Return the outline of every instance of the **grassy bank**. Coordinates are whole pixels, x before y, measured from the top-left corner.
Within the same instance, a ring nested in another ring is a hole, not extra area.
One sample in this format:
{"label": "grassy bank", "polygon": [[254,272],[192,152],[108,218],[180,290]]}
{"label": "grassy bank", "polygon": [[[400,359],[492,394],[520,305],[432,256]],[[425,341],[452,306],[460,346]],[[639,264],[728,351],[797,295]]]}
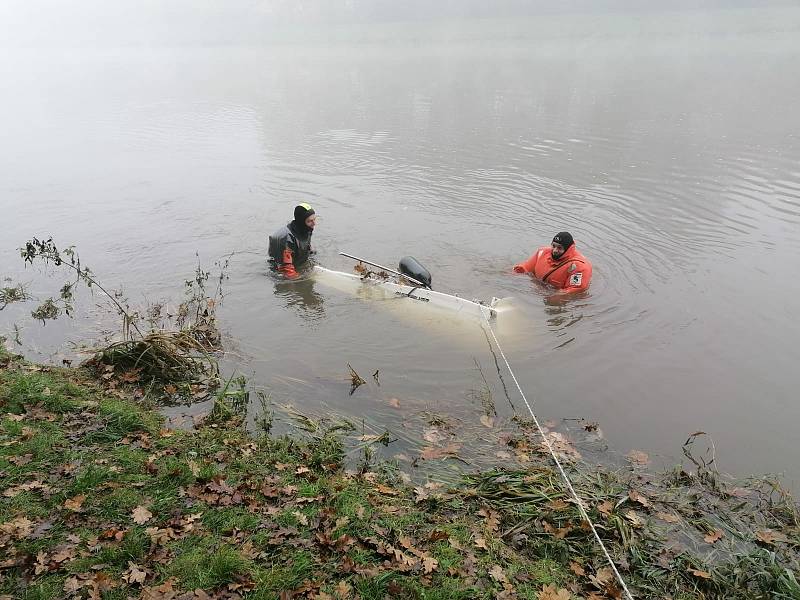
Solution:
{"label": "grassy bank", "polygon": [[[403,485],[392,468],[356,473],[344,469],[342,443],[333,433],[307,437],[252,437],[223,413],[213,414],[193,431],[165,430],[160,416],[121,394],[104,391],[89,371],[32,365],[0,351],[0,598],[365,598],[526,598],[547,600],[577,598],[620,598],[621,592],[558,478],[544,458],[525,471],[496,471],[471,475],[457,488]],[[800,588],[794,578],[800,544],[796,504],[759,481],[733,494],[710,476],[677,471],[658,483],[638,472],[625,476],[595,471],[577,477],[580,491],[626,578],[639,598],[800,598]]]}

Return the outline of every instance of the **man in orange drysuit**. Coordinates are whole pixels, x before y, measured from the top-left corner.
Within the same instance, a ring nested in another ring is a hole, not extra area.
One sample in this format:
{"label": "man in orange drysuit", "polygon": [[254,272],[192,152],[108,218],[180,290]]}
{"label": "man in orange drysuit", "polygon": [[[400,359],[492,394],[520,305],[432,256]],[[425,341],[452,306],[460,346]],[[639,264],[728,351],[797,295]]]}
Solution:
{"label": "man in orange drysuit", "polygon": [[553,239],[550,247],[545,246],[540,248],[526,261],[514,266],[514,273],[529,273],[542,282],[549,284],[566,293],[582,291],[588,288],[592,275],[592,264],[576,248],[572,235],[567,232],[559,232]]}
{"label": "man in orange drysuit", "polygon": [[301,203],[294,208],[294,219],[288,224],[269,236],[269,253],[270,261],[276,269],[288,278],[294,279],[299,276],[298,269],[302,268],[313,252],[311,245],[311,239],[316,221],[315,210],[307,203]]}

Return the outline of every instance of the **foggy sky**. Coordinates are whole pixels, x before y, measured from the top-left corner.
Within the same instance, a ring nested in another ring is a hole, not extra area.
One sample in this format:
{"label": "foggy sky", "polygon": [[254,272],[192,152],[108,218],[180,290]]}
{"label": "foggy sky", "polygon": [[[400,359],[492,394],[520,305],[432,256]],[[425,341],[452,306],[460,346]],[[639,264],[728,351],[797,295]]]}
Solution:
{"label": "foggy sky", "polygon": [[[272,0],[78,0],[4,0],[0,4],[0,46],[75,46],[114,45],[250,44],[268,42],[289,30],[300,31],[328,26],[384,24],[413,21],[434,23],[479,18],[534,17],[538,15],[627,13],[634,14],[658,11],[702,10],[764,6],[764,2],[749,0],[674,0],[668,3],[651,0],[461,0]],[[773,0],[768,4],[778,6],[795,6],[791,1]]]}

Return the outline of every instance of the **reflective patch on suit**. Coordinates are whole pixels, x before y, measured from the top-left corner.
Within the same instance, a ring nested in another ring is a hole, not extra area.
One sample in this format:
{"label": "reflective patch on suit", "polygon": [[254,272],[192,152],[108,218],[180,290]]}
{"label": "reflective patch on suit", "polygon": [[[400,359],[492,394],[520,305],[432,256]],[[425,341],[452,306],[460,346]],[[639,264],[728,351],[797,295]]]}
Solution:
{"label": "reflective patch on suit", "polygon": [[569,281],[570,285],[575,286],[579,286],[581,283],[583,274],[579,272],[580,273],[575,273],[571,276]]}

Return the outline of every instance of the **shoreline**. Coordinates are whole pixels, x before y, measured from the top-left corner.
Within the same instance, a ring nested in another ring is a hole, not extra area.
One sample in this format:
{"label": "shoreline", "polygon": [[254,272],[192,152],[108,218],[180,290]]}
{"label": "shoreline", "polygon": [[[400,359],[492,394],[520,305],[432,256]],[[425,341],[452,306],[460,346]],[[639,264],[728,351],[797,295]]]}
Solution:
{"label": "shoreline", "polygon": [[[458,485],[404,483],[395,464],[378,463],[354,472],[346,468],[342,438],[333,430],[309,435],[255,436],[244,430],[241,417],[224,402],[224,390],[208,417],[192,430],[164,429],[162,415],[135,402],[135,383],[110,395],[93,372],[84,368],[65,369],[34,364],[0,351],[0,555],[0,598],[385,598],[622,598],[622,593],[588,528],[548,459],[535,453],[526,469],[483,471],[466,475]],[[800,590],[795,574],[800,564],[800,524],[797,502],[773,483],[756,479],[744,484],[729,482],[710,469],[676,470],[663,474],[604,469],[574,461],[567,467],[590,516],[635,597],[708,598],[797,598]]]}

